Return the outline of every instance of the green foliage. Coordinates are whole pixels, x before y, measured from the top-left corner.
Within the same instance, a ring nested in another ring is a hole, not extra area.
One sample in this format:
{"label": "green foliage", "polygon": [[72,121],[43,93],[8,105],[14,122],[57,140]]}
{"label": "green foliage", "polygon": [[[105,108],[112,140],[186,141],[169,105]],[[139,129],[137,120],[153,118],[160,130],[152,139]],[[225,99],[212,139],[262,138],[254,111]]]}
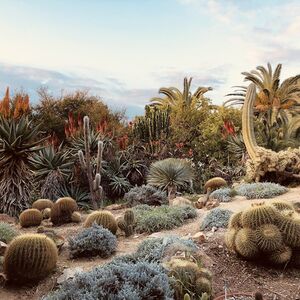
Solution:
{"label": "green foliage", "polygon": [[288,189],[278,184],[266,182],[261,182],[263,183],[250,183],[242,184],[235,188],[236,191],[238,195],[244,196],[248,199],[249,199],[272,198],[279,195],[286,193]]}
{"label": "green foliage", "polygon": [[48,275],[55,268],[58,256],[57,248],[53,241],[44,235],[40,234],[25,234],[15,238],[9,245],[5,253],[4,260],[4,272],[10,281],[25,282],[38,280]]}
{"label": "green foliage", "polygon": [[168,201],[166,193],[152,186],[148,185],[141,185],[143,186],[138,186],[133,188],[127,193],[124,195],[124,199],[130,207],[142,204],[152,205],[156,205],[156,206],[169,203],[168,202]]}
{"label": "green foliage", "polygon": [[115,252],[117,245],[117,240],[115,236],[109,230],[102,227],[94,223],[91,227],[85,229],[74,237],[69,238],[69,247],[72,257],[82,257],[99,256],[105,258],[111,256]]}
{"label": "green foliage", "polygon": [[7,244],[10,243],[11,240],[19,234],[17,230],[11,225],[7,223],[1,222],[0,223],[0,241],[1,241]]}
{"label": "green foliage", "polygon": [[136,216],[136,232],[144,232],[151,233],[163,230],[169,230],[179,226],[183,225],[185,220],[196,217],[197,215],[196,211],[193,207],[189,206],[172,207],[163,205],[159,207],[153,207],[145,205],[140,205],[133,208]]}
{"label": "green foliage", "polygon": [[215,209],[210,210],[206,216],[205,217],[200,226],[200,230],[210,230],[214,227],[221,228],[226,228],[228,224],[230,218],[233,213],[232,211],[225,209],[217,208],[213,208]]}
{"label": "green foliage", "polygon": [[118,227],[115,218],[111,212],[107,211],[96,211],[92,213],[87,217],[87,218],[84,225],[85,227],[89,227],[93,225],[93,223],[100,225],[109,230],[115,235]]}

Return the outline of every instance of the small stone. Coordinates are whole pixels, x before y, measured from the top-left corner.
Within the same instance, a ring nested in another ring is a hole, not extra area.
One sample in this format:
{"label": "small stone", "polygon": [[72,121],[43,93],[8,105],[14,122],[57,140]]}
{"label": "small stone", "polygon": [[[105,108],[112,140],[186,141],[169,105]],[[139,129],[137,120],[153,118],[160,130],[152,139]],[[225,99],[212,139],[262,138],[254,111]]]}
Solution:
{"label": "small stone", "polygon": [[215,199],[210,199],[212,200],[208,200],[206,204],[206,208],[209,210],[216,207],[220,205],[219,201]]}
{"label": "small stone", "polygon": [[198,209],[202,209],[205,205],[205,199],[202,197],[198,199],[196,203],[195,201],[195,207]]}
{"label": "small stone", "polygon": [[193,235],[192,239],[197,242],[202,243],[206,241],[206,237],[204,233],[202,232],[198,232],[194,235]]}
{"label": "small stone", "polygon": [[215,232],[219,229],[217,227],[213,226],[211,230],[211,232]]}
{"label": "small stone", "polygon": [[57,283],[60,284],[68,279],[73,278],[74,278],[75,274],[80,273],[84,272],[83,271],[83,268],[79,267],[74,267],[76,268],[69,268],[64,270],[62,275],[57,278]]}
{"label": "small stone", "polygon": [[1,241],[0,242],[0,256],[3,256],[7,247],[7,244]]}
{"label": "small stone", "polygon": [[165,236],[166,234],[167,233],[159,232],[154,232],[156,233],[152,233],[152,234],[148,236],[151,238],[160,238]]}

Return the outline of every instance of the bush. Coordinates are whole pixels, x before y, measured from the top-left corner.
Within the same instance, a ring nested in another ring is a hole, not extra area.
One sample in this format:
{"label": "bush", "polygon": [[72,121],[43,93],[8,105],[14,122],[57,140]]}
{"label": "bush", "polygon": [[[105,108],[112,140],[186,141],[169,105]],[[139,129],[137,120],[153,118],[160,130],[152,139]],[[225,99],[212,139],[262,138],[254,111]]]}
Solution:
{"label": "bush", "polygon": [[163,230],[168,230],[182,225],[186,219],[195,218],[197,214],[196,210],[190,206],[172,207],[164,205],[159,207],[153,207],[142,205],[144,206],[137,206],[133,209],[136,215],[136,232],[144,232],[151,233]]}
{"label": "bush", "polygon": [[114,261],[101,267],[95,267],[92,271],[77,274],[73,280],[69,280],[63,283],[59,290],[45,297],[44,300],[51,300],[100,299],[112,299],[117,300],[130,299],[134,300],[141,299],[162,299],[169,300],[173,299],[173,292],[170,286],[168,277],[163,268],[158,263],[138,262],[135,264],[118,261]]}
{"label": "bush", "polygon": [[240,185],[235,189],[238,195],[244,196],[248,199],[249,199],[272,198],[279,195],[286,193],[288,189],[278,184],[266,182],[262,183],[260,183],[242,184]]}
{"label": "bush", "polygon": [[135,206],[140,204],[155,205],[159,205],[168,204],[168,200],[167,197],[166,192],[160,190],[156,188],[149,185],[144,185],[132,188],[129,192],[125,194],[124,199],[130,207]]}
{"label": "bush", "polygon": [[234,190],[230,188],[221,188],[214,191],[210,194],[210,198],[218,200],[220,202],[230,202],[232,199],[236,194],[235,190]]}
{"label": "bush", "polygon": [[15,228],[7,223],[1,222],[0,223],[0,241],[1,241],[7,244],[15,237],[19,234],[18,233]]}
{"label": "bush", "polygon": [[92,226],[84,230],[76,236],[69,239],[69,246],[72,257],[87,256],[85,257],[92,256],[108,257],[115,252],[117,245],[117,239],[109,230],[102,227],[94,223]]}
{"label": "bush", "polygon": [[233,213],[232,211],[225,209],[218,208],[214,208],[206,215],[203,221],[200,226],[201,231],[202,230],[210,230],[214,227],[221,228],[226,228],[228,224],[230,218]]}

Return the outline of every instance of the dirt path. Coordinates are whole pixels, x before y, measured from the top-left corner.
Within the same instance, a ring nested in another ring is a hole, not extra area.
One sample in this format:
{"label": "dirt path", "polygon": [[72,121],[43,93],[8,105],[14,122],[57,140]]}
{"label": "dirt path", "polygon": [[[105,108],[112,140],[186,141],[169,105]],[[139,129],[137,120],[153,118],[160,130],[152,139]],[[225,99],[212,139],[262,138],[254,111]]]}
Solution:
{"label": "dirt path", "polygon": [[[223,239],[224,231],[220,230],[214,234],[210,234],[205,244],[199,245],[212,260],[214,263],[212,270],[215,276],[214,279],[215,292],[218,293],[222,292],[225,281],[229,287],[240,291],[260,290],[271,297],[267,299],[296,300],[298,295],[300,300],[299,283],[300,270],[285,272],[283,277],[273,276],[271,274],[280,274],[271,269],[263,269],[261,271],[251,264],[243,262],[227,251],[223,245]],[[56,280],[62,273],[65,268],[81,267],[85,271],[89,270],[94,267],[110,261],[113,257],[130,253],[135,251],[139,243],[150,235],[144,234],[140,234],[130,238],[118,237],[118,247],[114,256],[108,259],[92,258],[70,259],[66,245],[64,246],[59,256],[58,267],[55,273],[42,281],[37,285],[32,286],[14,287],[5,287],[0,290],[0,300],[37,300],[56,287]],[[198,217],[192,221],[178,228],[153,234],[150,236],[162,236],[176,234],[182,236],[191,236],[199,231],[200,222],[208,212],[203,210],[198,210]],[[263,201],[270,202],[274,199],[258,200],[247,200],[243,197],[235,197],[234,201],[227,203],[221,203],[220,207],[229,209],[235,212],[250,206],[250,204]],[[54,228],[57,233],[67,238],[76,234],[82,229],[81,225],[72,224],[68,224],[63,226]],[[300,187],[291,189],[288,193],[274,198],[293,202],[300,201]],[[37,228],[21,229],[22,232],[35,232]],[[256,270],[260,277],[252,276],[251,270]],[[112,211],[116,216],[120,215],[124,211]],[[291,289],[290,293],[282,291],[282,287],[285,289]],[[287,298],[281,296],[286,295],[293,298]],[[271,288],[278,289],[278,293],[276,290],[272,291]],[[261,277],[262,274],[268,277]]]}

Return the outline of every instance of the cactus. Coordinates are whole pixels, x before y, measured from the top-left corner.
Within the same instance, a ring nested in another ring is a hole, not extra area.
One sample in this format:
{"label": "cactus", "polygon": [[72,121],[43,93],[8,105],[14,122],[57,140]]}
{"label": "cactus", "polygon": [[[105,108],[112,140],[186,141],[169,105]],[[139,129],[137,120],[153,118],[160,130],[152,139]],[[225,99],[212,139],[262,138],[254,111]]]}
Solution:
{"label": "cactus", "polygon": [[228,228],[233,229],[231,228],[238,229],[242,227],[241,221],[241,218],[242,212],[238,212],[238,213],[233,214],[230,218],[228,226]]}
{"label": "cactus", "polygon": [[124,216],[124,220],[127,224],[132,225],[133,225],[135,221],[135,217],[134,212],[130,209],[129,209],[125,211]]}
{"label": "cactus", "polygon": [[128,237],[132,235],[133,235],[134,231],[135,217],[134,212],[130,209],[129,209],[125,211],[124,216],[124,217],[118,220],[117,224],[120,229],[125,232],[125,236]]}
{"label": "cactus", "polygon": [[69,197],[65,197],[63,198],[59,198],[54,204],[50,214],[52,223],[56,225],[67,223],[71,222],[72,214],[75,211],[79,209],[75,200]]}
{"label": "cactus", "polygon": [[277,219],[279,219],[280,215],[278,211],[274,208],[270,206],[264,205],[256,205],[247,210],[242,213],[241,218],[241,223],[243,227],[255,229],[265,224],[271,224]]}
{"label": "cactus", "polygon": [[292,256],[292,250],[290,247],[286,246],[285,246],[280,249],[272,252],[269,254],[268,259],[271,263],[278,264],[282,264],[286,263],[290,261]]}
{"label": "cactus", "polygon": [[49,219],[51,215],[51,208],[46,208],[42,211],[43,219]]}
{"label": "cactus", "polygon": [[286,245],[297,248],[300,247],[300,220],[298,219],[292,218],[288,216],[282,216],[279,222],[278,221],[278,226],[280,230],[283,234],[283,239]]}
{"label": "cactus", "polygon": [[206,278],[202,277],[197,279],[195,285],[195,289],[196,295],[201,295],[205,293],[210,294],[211,294],[212,290],[212,288],[211,281]]}
{"label": "cactus", "polygon": [[254,258],[258,254],[258,250],[256,238],[256,233],[254,230],[247,228],[241,228],[236,235],[235,242],[236,250],[239,254],[245,258]]}
{"label": "cactus", "polygon": [[285,201],[275,201],[270,204],[275,207],[277,210],[281,211],[285,210],[289,210],[294,211],[294,209],[292,205],[292,204],[289,203]]}
{"label": "cactus", "polygon": [[38,209],[38,210],[42,211],[47,208],[52,208],[54,204],[53,201],[52,201],[48,199],[39,199],[34,202],[33,201],[32,208]]}
{"label": "cactus", "polygon": [[190,296],[187,292],[184,296],[183,300],[191,300]]}
{"label": "cactus", "polygon": [[215,177],[210,179],[205,183],[204,188],[206,192],[206,195],[204,201],[204,205],[209,199],[209,197],[212,191],[219,188],[226,186],[227,186],[227,183],[223,178],[219,177]]}
{"label": "cactus", "polygon": [[229,228],[225,234],[225,243],[227,247],[231,250],[235,250],[236,249],[235,244],[235,242],[236,236],[238,232],[238,230],[234,228],[230,228],[230,230]]}
{"label": "cactus", "polygon": [[265,224],[260,227],[256,230],[257,242],[259,248],[263,251],[274,251],[279,248],[282,247],[282,235],[278,227],[272,224]]}
{"label": "cactus", "polygon": [[46,276],[55,268],[58,256],[57,248],[53,241],[44,235],[40,234],[25,234],[15,238],[9,245],[5,253],[3,268],[8,280],[20,282],[34,281],[42,278]]}
{"label": "cactus", "polygon": [[27,209],[22,212],[19,217],[19,219],[21,227],[25,227],[36,226],[40,225],[43,219],[43,216],[41,212],[37,209],[31,208],[33,209]]}
{"label": "cactus", "polygon": [[71,216],[71,221],[75,223],[80,223],[81,221],[81,214],[78,212],[73,212]]}
{"label": "cactus", "polygon": [[91,198],[92,205],[94,210],[98,210],[98,201],[100,201],[100,207],[103,208],[103,189],[101,185],[101,174],[100,174],[102,167],[102,160],[104,145],[102,141],[98,141],[98,149],[96,161],[97,162],[96,171],[95,175],[93,177],[93,166],[91,162],[90,147],[90,134],[89,117],[85,116],[83,120],[84,124],[84,134],[85,150],[85,154],[80,150],[78,153],[80,164],[82,168],[86,174],[88,179]]}
{"label": "cactus", "polygon": [[97,211],[95,212],[91,213],[87,218],[85,222],[84,227],[91,227],[94,222],[99,225],[100,225],[109,230],[115,235],[118,227],[115,218],[111,212],[107,211]]}

